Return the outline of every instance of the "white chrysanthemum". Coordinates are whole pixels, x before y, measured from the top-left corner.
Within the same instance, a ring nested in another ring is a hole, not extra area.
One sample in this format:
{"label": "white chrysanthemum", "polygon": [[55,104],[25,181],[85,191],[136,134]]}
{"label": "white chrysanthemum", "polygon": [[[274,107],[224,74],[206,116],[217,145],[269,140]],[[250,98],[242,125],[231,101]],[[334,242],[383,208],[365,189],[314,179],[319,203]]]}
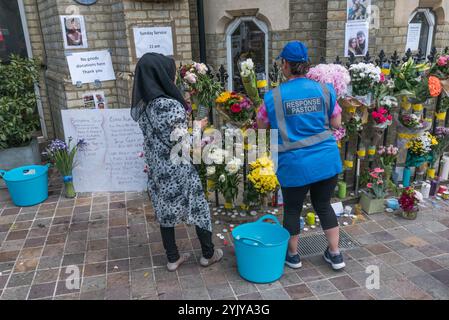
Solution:
{"label": "white chrysanthemum", "polygon": [[234,158],[226,164],[225,170],[230,174],[236,174],[239,170],[242,164],[241,160],[238,158]]}
{"label": "white chrysanthemum", "polygon": [[226,181],[226,178],[224,174],[222,174],[221,176],[220,174],[219,181],[219,182],[223,182],[222,183]]}
{"label": "white chrysanthemum", "polygon": [[206,168],[206,172],[207,176],[213,176],[211,175],[215,174],[216,170],[215,166],[209,166]]}

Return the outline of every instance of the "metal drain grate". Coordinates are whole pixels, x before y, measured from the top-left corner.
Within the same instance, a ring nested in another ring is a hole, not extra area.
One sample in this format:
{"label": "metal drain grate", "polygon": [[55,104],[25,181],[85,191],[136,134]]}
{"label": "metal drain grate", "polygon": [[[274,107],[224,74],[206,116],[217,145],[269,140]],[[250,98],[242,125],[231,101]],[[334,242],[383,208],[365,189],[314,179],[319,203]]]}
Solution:
{"label": "metal drain grate", "polygon": [[[305,257],[310,256],[321,254],[327,249],[328,243],[324,233],[319,233],[317,234],[309,235],[304,237],[300,236],[298,243],[298,252],[301,257]],[[348,249],[359,247],[360,245],[356,240],[352,238],[349,234],[342,230],[340,230],[340,239],[339,244],[341,251]]]}

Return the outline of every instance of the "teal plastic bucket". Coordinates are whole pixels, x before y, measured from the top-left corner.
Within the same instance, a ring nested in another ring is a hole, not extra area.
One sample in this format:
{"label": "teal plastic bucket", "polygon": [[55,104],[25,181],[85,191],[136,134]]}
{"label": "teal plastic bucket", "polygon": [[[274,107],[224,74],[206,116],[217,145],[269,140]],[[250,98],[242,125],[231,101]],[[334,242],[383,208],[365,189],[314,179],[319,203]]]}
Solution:
{"label": "teal plastic bucket", "polygon": [[0,170],[0,175],[4,180],[8,189],[13,202],[17,206],[32,206],[40,203],[44,201],[48,198],[48,166],[31,165],[16,168],[9,171]]}
{"label": "teal plastic bucket", "polygon": [[[281,226],[277,218],[271,215],[265,215],[255,222],[243,224],[235,228],[232,232],[234,243],[238,271],[241,277],[251,282],[258,283],[269,283],[277,280],[283,275],[284,266],[290,234],[286,229]],[[264,220],[270,220],[275,222],[274,224],[264,222]]]}

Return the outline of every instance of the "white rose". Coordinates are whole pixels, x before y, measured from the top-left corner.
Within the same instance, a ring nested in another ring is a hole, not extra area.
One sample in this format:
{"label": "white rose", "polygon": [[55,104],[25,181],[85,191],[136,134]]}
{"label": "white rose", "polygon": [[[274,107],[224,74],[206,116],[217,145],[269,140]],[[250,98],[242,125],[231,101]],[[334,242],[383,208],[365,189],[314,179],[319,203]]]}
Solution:
{"label": "white rose", "polygon": [[222,174],[221,176],[220,174],[219,181],[219,182],[223,182],[222,183],[226,181],[226,178],[224,174]]}
{"label": "white rose", "polygon": [[241,163],[240,159],[236,158],[235,158],[228,162],[225,168],[226,171],[231,174],[236,174],[240,168],[241,164]]}

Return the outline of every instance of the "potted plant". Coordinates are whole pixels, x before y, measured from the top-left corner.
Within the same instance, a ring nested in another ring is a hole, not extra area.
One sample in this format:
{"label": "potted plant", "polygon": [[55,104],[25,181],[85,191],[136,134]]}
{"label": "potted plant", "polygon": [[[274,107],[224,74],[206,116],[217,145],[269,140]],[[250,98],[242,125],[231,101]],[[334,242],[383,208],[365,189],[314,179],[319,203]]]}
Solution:
{"label": "potted plant", "polygon": [[449,108],[449,97],[446,96],[442,98],[440,104],[436,106],[435,116],[437,120],[444,121],[446,118],[447,111]]}
{"label": "potted plant", "polygon": [[399,199],[399,203],[402,210],[401,209],[400,215],[404,218],[409,220],[413,220],[417,218],[417,214],[419,210],[418,205],[419,202],[422,201],[422,194],[414,189],[413,187],[406,187],[403,191]]}
{"label": "potted plant", "polygon": [[384,172],[384,170],[380,168],[376,168],[369,171],[368,184],[365,186],[369,189],[361,194],[360,203],[364,211],[368,214],[379,213],[384,211],[384,200],[386,192],[385,184],[382,175]]}
{"label": "potted plant", "polygon": [[41,162],[37,139],[32,137],[39,128],[39,119],[36,106],[37,98],[35,92],[35,84],[38,80],[38,68],[35,60],[12,55],[9,64],[0,63],[0,163],[3,169],[11,169],[25,165],[36,164]]}
{"label": "potted plant", "polygon": [[76,165],[75,158],[77,151],[82,151],[85,146],[86,146],[86,142],[82,139],[79,140],[75,146],[71,147],[72,137],[69,138],[69,143],[67,144],[63,141],[57,139],[52,141],[47,148],[45,154],[48,156],[51,163],[54,164],[63,179],[64,185],[64,194],[66,198],[74,198],[76,195],[75,189],[73,183],[73,178],[72,173],[73,169]]}

